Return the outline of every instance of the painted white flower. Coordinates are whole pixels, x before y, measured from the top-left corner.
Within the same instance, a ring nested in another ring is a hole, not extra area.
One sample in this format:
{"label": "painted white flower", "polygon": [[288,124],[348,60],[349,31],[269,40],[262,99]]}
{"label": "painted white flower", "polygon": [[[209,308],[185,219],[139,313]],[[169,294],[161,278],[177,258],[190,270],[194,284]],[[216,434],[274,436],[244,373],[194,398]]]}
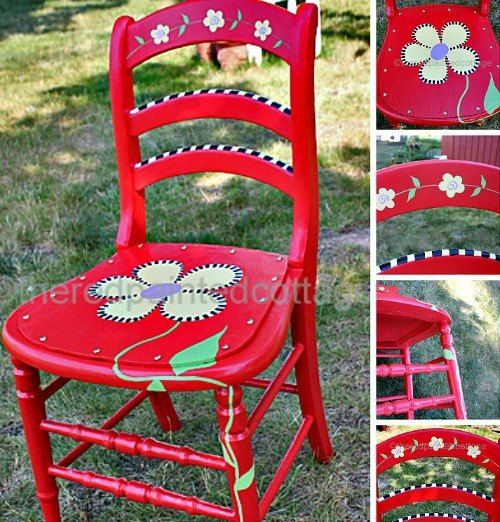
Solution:
{"label": "painted white flower", "polygon": [[156,29],[153,29],[150,34],[155,44],[158,45],[162,43],[167,43],[169,39],[169,35],[170,29],[167,25],[158,24]]}
{"label": "painted white flower", "polygon": [[445,173],[441,181],[438,186],[440,190],[446,192],[447,198],[453,198],[456,193],[464,193],[465,187],[462,182],[462,176],[454,176],[449,173]]}
{"label": "painted white flower", "polygon": [[405,450],[403,446],[396,446],[395,448],[391,450],[391,452],[396,459],[399,458],[403,457],[404,455]]}
{"label": "painted white flower", "polygon": [[271,29],[269,20],[265,20],[263,21],[256,21],[255,24],[255,30],[254,35],[256,38],[260,38],[261,41],[265,41],[267,38],[272,32],[272,27]]}
{"label": "painted white flower", "polygon": [[380,188],[377,194],[376,205],[377,210],[380,211],[384,210],[386,208],[392,208],[396,205],[393,200],[395,196],[395,190],[391,189]]}
{"label": "painted white flower", "polygon": [[206,14],[206,16],[203,21],[203,24],[213,33],[218,29],[224,26],[225,22],[222,11],[216,11],[212,9],[209,9]]}
{"label": "painted white flower", "polygon": [[470,445],[467,449],[467,455],[471,456],[472,458],[476,458],[477,456],[481,454],[481,452],[479,448],[479,446],[475,445],[474,446]]}
{"label": "painted white flower", "polygon": [[430,443],[429,441],[429,446],[435,451],[437,452],[440,449],[444,448],[445,444],[444,446],[443,440],[442,438],[438,438],[433,436],[431,439]]}
{"label": "painted white flower", "polygon": [[421,24],[414,29],[412,36],[417,43],[412,42],[404,45],[401,52],[401,58],[404,65],[411,66],[422,64],[419,73],[419,77],[424,83],[433,84],[442,84],[447,80],[448,72],[448,67],[458,75],[468,75],[472,73],[478,68],[480,61],[478,53],[474,50],[462,45],[468,40],[470,33],[468,29],[462,22],[448,22],[443,27],[440,33],[430,24]]}
{"label": "painted white flower", "polygon": [[139,265],[132,270],[132,276],[112,276],[98,281],[89,288],[88,295],[109,300],[98,308],[97,315],[102,318],[118,322],[134,322],[146,317],[157,308],[164,317],[176,321],[197,321],[217,315],[226,308],[226,298],[216,291],[236,284],[243,276],[242,270],[237,266],[219,263],[200,265],[183,274],[183,266],[179,261],[169,260],[158,260]]}

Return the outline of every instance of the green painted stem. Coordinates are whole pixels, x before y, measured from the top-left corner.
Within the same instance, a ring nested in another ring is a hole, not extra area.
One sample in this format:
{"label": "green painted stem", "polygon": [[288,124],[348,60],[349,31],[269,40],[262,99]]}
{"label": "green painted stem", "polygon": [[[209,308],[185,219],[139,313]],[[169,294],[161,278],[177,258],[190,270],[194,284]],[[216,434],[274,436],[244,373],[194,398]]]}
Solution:
{"label": "green painted stem", "polygon": [[457,105],[457,117],[460,123],[464,124],[468,123],[468,122],[462,119],[460,115],[460,109],[462,101],[468,91],[469,87],[469,77],[470,76],[466,75],[466,85],[465,89],[460,98]]}

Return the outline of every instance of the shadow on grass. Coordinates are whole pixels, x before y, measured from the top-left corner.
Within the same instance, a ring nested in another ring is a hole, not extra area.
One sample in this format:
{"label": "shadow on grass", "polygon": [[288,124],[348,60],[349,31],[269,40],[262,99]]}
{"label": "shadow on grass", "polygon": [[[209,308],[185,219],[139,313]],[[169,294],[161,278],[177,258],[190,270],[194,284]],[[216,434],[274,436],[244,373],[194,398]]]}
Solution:
{"label": "shadow on grass", "polygon": [[17,0],[14,2],[11,0],[0,0],[0,11],[3,15],[0,19],[0,40],[16,34],[35,33],[46,33],[56,31],[69,31],[74,16],[91,11],[111,9],[117,7],[127,4],[129,0],[96,0],[92,1],[78,0],[72,0],[72,6],[54,6],[50,12],[37,14],[36,11],[40,10],[47,6],[46,0]]}
{"label": "shadow on grass", "polygon": [[322,21],[322,33],[324,37],[342,38],[361,41],[369,45],[370,41],[370,19],[369,15],[355,13],[350,10],[340,12],[329,9],[322,9],[321,13]]}

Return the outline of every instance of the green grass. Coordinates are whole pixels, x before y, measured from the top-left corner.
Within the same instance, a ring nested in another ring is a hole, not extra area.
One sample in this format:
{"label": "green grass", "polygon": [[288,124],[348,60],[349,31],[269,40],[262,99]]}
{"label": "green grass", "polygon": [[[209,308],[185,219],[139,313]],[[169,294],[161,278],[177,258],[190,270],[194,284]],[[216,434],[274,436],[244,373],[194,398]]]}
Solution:
{"label": "green grass", "polygon": [[[107,50],[112,21],[125,12],[137,18],[166,3],[141,0],[92,1],[48,0],[12,2],[0,0],[0,210],[3,219],[0,229],[0,321],[25,299],[93,266],[112,253],[118,218],[118,192],[108,93]],[[338,454],[330,466],[315,464],[307,447],[302,450],[266,520],[275,521],[344,521],[368,519],[368,324],[368,250],[355,238],[368,235],[369,106],[369,0],[326,0],[322,3],[324,50],[318,61],[316,95],[321,192],[320,280],[324,297],[318,311],[321,374],[328,422]],[[254,182],[218,173],[207,173],[163,182],[148,190],[149,241],[219,242],[286,252],[290,228],[291,209],[285,197]],[[248,89],[287,103],[287,67],[267,55],[262,68],[244,66],[233,74],[198,61],[192,46],[155,59],[136,70],[138,102],[181,90],[220,86]],[[9,358],[3,350],[0,356],[0,521],[41,520],[16,404]],[[93,448],[77,465],[113,475],[144,480],[178,491],[227,504],[229,500],[224,478],[220,474],[118,455]],[[289,146],[274,135],[253,126],[234,122],[194,121],[150,133],[143,138],[144,156],[182,145],[220,141],[254,147],[289,160]],[[173,394],[184,428],[172,436],[161,434],[150,410],[143,405],[118,427],[208,451],[219,452],[212,393]],[[132,503],[66,483],[61,483],[61,500],[66,520],[163,520],[188,521],[189,516]],[[279,399],[255,437],[257,481],[262,493],[299,423],[299,407],[293,396]],[[49,415],[96,425],[114,411],[131,394],[73,382],[49,402]],[[67,441],[53,438],[57,456],[69,447]],[[250,409],[260,394],[251,390],[247,396]]]}
{"label": "green grass", "polygon": [[[377,265],[395,258],[423,251],[446,248],[466,248],[496,252],[500,252],[500,218],[496,214],[480,210],[460,208],[438,208],[401,215],[377,224]],[[427,159],[431,159],[436,153],[440,154],[440,141],[433,139],[421,139],[421,149],[409,149],[405,143],[377,142],[377,169],[396,164]]]}
{"label": "green grass", "polygon": [[[387,28],[386,5],[385,0],[376,0],[376,36],[377,56],[382,46],[385,38]],[[475,0],[398,0],[397,3],[398,8],[410,7],[410,6],[434,4],[440,3],[443,4],[451,4],[477,6],[478,2]],[[480,126],[476,123],[470,124],[462,124],[459,126],[439,127],[443,129],[456,129],[465,130],[492,129],[497,130],[499,127],[500,117],[497,115],[482,122]],[[500,9],[494,9],[492,4],[490,15],[490,21],[494,32],[499,39],[500,37]],[[392,129],[389,123],[381,113],[377,110],[376,119],[376,129]],[[412,129],[422,128],[405,124],[403,128]]]}
{"label": "green grass", "polygon": [[[389,283],[398,287],[400,293],[440,306],[448,312],[452,320],[452,333],[454,338],[466,407],[469,419],[494,419],[500,417],[500,407],[498,401],[498,395],[500,390],[499,365],[500,340],[497,326],[500,309],[500,283],[491,281],[474,281],[465,278],[460,280],[438,281],[398,281]],[[449,390],[445,376],[432,374],[414,376],[415,397],[424,397],[448,394]],[[413,363],[423,363],[436,358],[442,355],[438,336],[415,345],[411,351]],[[377,395],[382,396],[403,393],[402,379],[378,379],[377,384]],[[434,419],[453,418],[453,410],[422,410],[415,413],[417,419]]]}
{"label": "green grass", "polygon": [[[402,487],[427,483],[443,483],[464,486],[483,493],[493,496],[493,484],[494,476],[487,470],[471,463],[450,458],[424,458],[399,464],[381,474],[379,478],[380,495],[386,494]],[[483,513],[463,505],[441,502],[423,502],[395,510],[384,516],[383,520],[388,522],[398,518],[417,513],[434,512],[443,512],[466,515],[473,518],[477,522],[486,522],[487,516]],[[473,433],[498,442],[500,426],[482,427],[457,426],[453,428]],[[378,443],[404,432],[410,432],[425,426],[412,425],[411,427],[404,426],[390,427],[390,431],[378,431],[376,438]]]}

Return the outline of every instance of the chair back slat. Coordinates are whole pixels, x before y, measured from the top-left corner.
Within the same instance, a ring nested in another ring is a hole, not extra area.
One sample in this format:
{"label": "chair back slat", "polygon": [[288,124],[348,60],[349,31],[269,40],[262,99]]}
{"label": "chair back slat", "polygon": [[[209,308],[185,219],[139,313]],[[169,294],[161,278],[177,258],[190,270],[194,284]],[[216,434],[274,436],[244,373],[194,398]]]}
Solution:
{"label": "chair back slat", "polygon": [[[389,18],[395,15],[397,11],[397,0],[386,0],[386,13]],[[489,15],[491,0],[479,0],[478,5],[479,12],[484,16],[488,16]]]}
{"label": "chair back slat", "polygon": [[463,207],[500,213],[500,168],[490,165],[473,162],[454,160],[425,160],[391,166],[378,171],[376,180],[377,188],[377,223],[395,216],[421,210],[444,207]]}

